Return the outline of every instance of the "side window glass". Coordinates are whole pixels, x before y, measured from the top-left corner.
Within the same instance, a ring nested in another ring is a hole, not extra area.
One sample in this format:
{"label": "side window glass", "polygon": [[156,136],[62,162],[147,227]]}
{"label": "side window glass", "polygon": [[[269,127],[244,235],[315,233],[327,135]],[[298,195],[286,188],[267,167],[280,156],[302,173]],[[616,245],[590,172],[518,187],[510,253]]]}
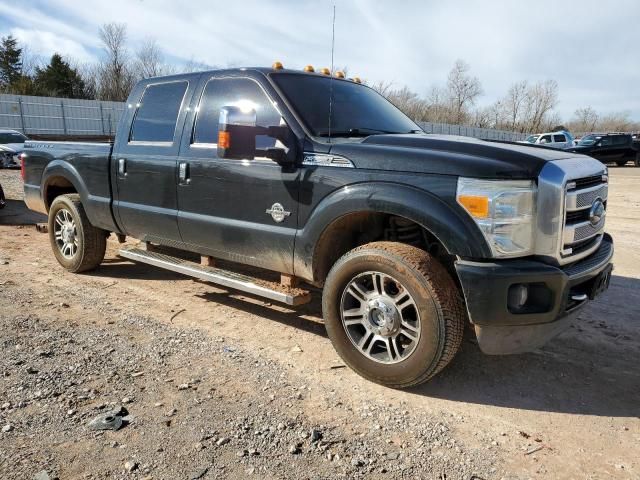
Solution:
{"label": "side window glass", "polygon": [[550,143],[552,142],[552,138],[551,135],[545,135],[543,136],[542,136],[539,143]]}
{"label": "side window glass", "polygon": [[[203,92],[199,106],[192,139],[193,144],[217,144],[218,126],[220,109],[225,106],[236,106],[252,108],[256,110],[258,126],[268,126],[279,125],[281,121],[281,116],[259,85],[252,80],[245,78],[215,78],[208,81]],[[266,148],[275,146],[276,139],[264,136],[257,136],[256,141],[257,148]]]}
{"label": "side window glass", "polygon": [[554,142],[566,142],[567,140],[565,135],[554,135]]}
{"label": "side window glass", "polygon": [[600,146],[611,146],[612,142],[612,137],[608,136],[610,137],[603,137],[601,141]]}
{"label": "side window glass", "polygon": [[129,141],[160,142],[173,142],[176,128],[177,119],[188,84],[186,81],[150,85],[145,90],[136,111],[130,134]]}

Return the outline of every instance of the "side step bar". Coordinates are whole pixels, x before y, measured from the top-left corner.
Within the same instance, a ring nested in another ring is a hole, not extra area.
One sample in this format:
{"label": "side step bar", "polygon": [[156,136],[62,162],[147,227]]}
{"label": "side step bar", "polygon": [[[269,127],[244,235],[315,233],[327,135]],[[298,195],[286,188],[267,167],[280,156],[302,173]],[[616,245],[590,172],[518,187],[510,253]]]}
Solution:
{"label": "side step bar", "polygon": [[294,306],[308,303],[312,297],[308,291],[297,288],[287,287],[275,282],[258,281],[252,277],[209,266],[202,265],[175,257],[156,252],[133,248],[119,249],[118,255],[126,259],[151,265],[179,273],[221,286],[242,291]]}

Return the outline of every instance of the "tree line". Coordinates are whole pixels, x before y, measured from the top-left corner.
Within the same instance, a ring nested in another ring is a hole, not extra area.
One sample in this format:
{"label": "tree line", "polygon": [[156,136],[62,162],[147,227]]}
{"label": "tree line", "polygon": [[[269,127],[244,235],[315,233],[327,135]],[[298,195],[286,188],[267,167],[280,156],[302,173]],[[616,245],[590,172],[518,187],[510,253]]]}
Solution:
{"label": "tree line", "polygon": [[555,80],[549,79],[532,83],[526,80],[517,81],[510,86],[505,95],[488,106],[478,106],[478,101],[483,94],[483,89],[480,80],[470,72],[470,66],[462,60],[457,60],[448,74],[446,84],[432,86],[426,96],[421,96],[406,87],[395,88],[391,82],[381,81],[370,86],[386,97],[410,117],[418,121],[464,125],[526,133],[549,131],[564,129],[580,133],[599,131],[640,131],[640,122],[631,121],[629,112],[619,112],[608,114],[601,114],[590,106],[577,108],[570,119],[564,121],[555,110],[559,101],[559,86]]}
{"label": "tree line", "polygon": [[[555,110],[559,101],[559,85],[554,79],[532,82],[523,80],[513,83],[504,96],[487,106],[479,106],[478,102],[484,93],[480,79],[472,74],[469,65],[462,60],[457,60],[450,71],[445,84],[432,86],[423,97],[405,86],[397,87],[386,81],[371,82],[370,86],[386,97],[412,119],[421,121],[464,125],[513,131],[523,133],[549,131],[562,127],[575,132],[606,131],[640,131],[640,122],[632,121],[628,112],[601,114],[588,105],[576,109],[572,117],[563,121]],[[102,47],[100,61],[93,63],[81,63],[56,52],[47,62],[29,53],[27,46],[20,45],[12,35],[0,39],[0,92],[17,94],[117,101],[125,101],[134,84],[141,79],[182,72],[188,72],[212,67],[191,61],[181,66],[169,64],[155,40],[149,39],[133,52],[128,45],[127,28],[125,24],[109,23],[103,25],[98,32]]]}

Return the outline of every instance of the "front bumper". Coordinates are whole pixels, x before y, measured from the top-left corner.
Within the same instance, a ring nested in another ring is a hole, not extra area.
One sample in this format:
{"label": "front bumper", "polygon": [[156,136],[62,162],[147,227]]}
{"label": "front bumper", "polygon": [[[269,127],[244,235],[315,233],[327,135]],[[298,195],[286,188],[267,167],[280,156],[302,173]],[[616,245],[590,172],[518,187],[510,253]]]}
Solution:
{"label": "front bumper", "polygon": [[[462,287],[470,320],[474,325],[481,350],[489,354],[506,354],[526,352],[537,348],[569,326],[580,308],[587,304],[592,287],[600,273],[609,268],[614,251],[612,238],[606,233],[598,250],[582,260],[563,268],[556,267],[532,260],[509,260],[486,263],[460,260],[456,261],[456,268]],[[530,304],[519,311],[508,307],[509,288],[517,284],[530,285]]]}

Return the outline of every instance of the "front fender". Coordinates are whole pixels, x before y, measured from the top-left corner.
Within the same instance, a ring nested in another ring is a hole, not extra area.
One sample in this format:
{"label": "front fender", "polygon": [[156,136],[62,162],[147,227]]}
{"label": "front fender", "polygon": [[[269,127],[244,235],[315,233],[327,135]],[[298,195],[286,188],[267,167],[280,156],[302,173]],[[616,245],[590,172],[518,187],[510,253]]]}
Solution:
{"label": "front fender", "polygon": [[437,238],[450,254],[470,258],[489,258],[491,254],[489,247],[476,225],[461,212],[433,194],[415,187],[391,182],[369,182],[345,186],[331,193],[317,205],[303,228],[298,231],[294,258],[296,275],[308,279],[313,279],[313,266],[314,252],[323,233],[333,222],[346,215],[360,212],[383,213],[404,217],[420,225]]}

